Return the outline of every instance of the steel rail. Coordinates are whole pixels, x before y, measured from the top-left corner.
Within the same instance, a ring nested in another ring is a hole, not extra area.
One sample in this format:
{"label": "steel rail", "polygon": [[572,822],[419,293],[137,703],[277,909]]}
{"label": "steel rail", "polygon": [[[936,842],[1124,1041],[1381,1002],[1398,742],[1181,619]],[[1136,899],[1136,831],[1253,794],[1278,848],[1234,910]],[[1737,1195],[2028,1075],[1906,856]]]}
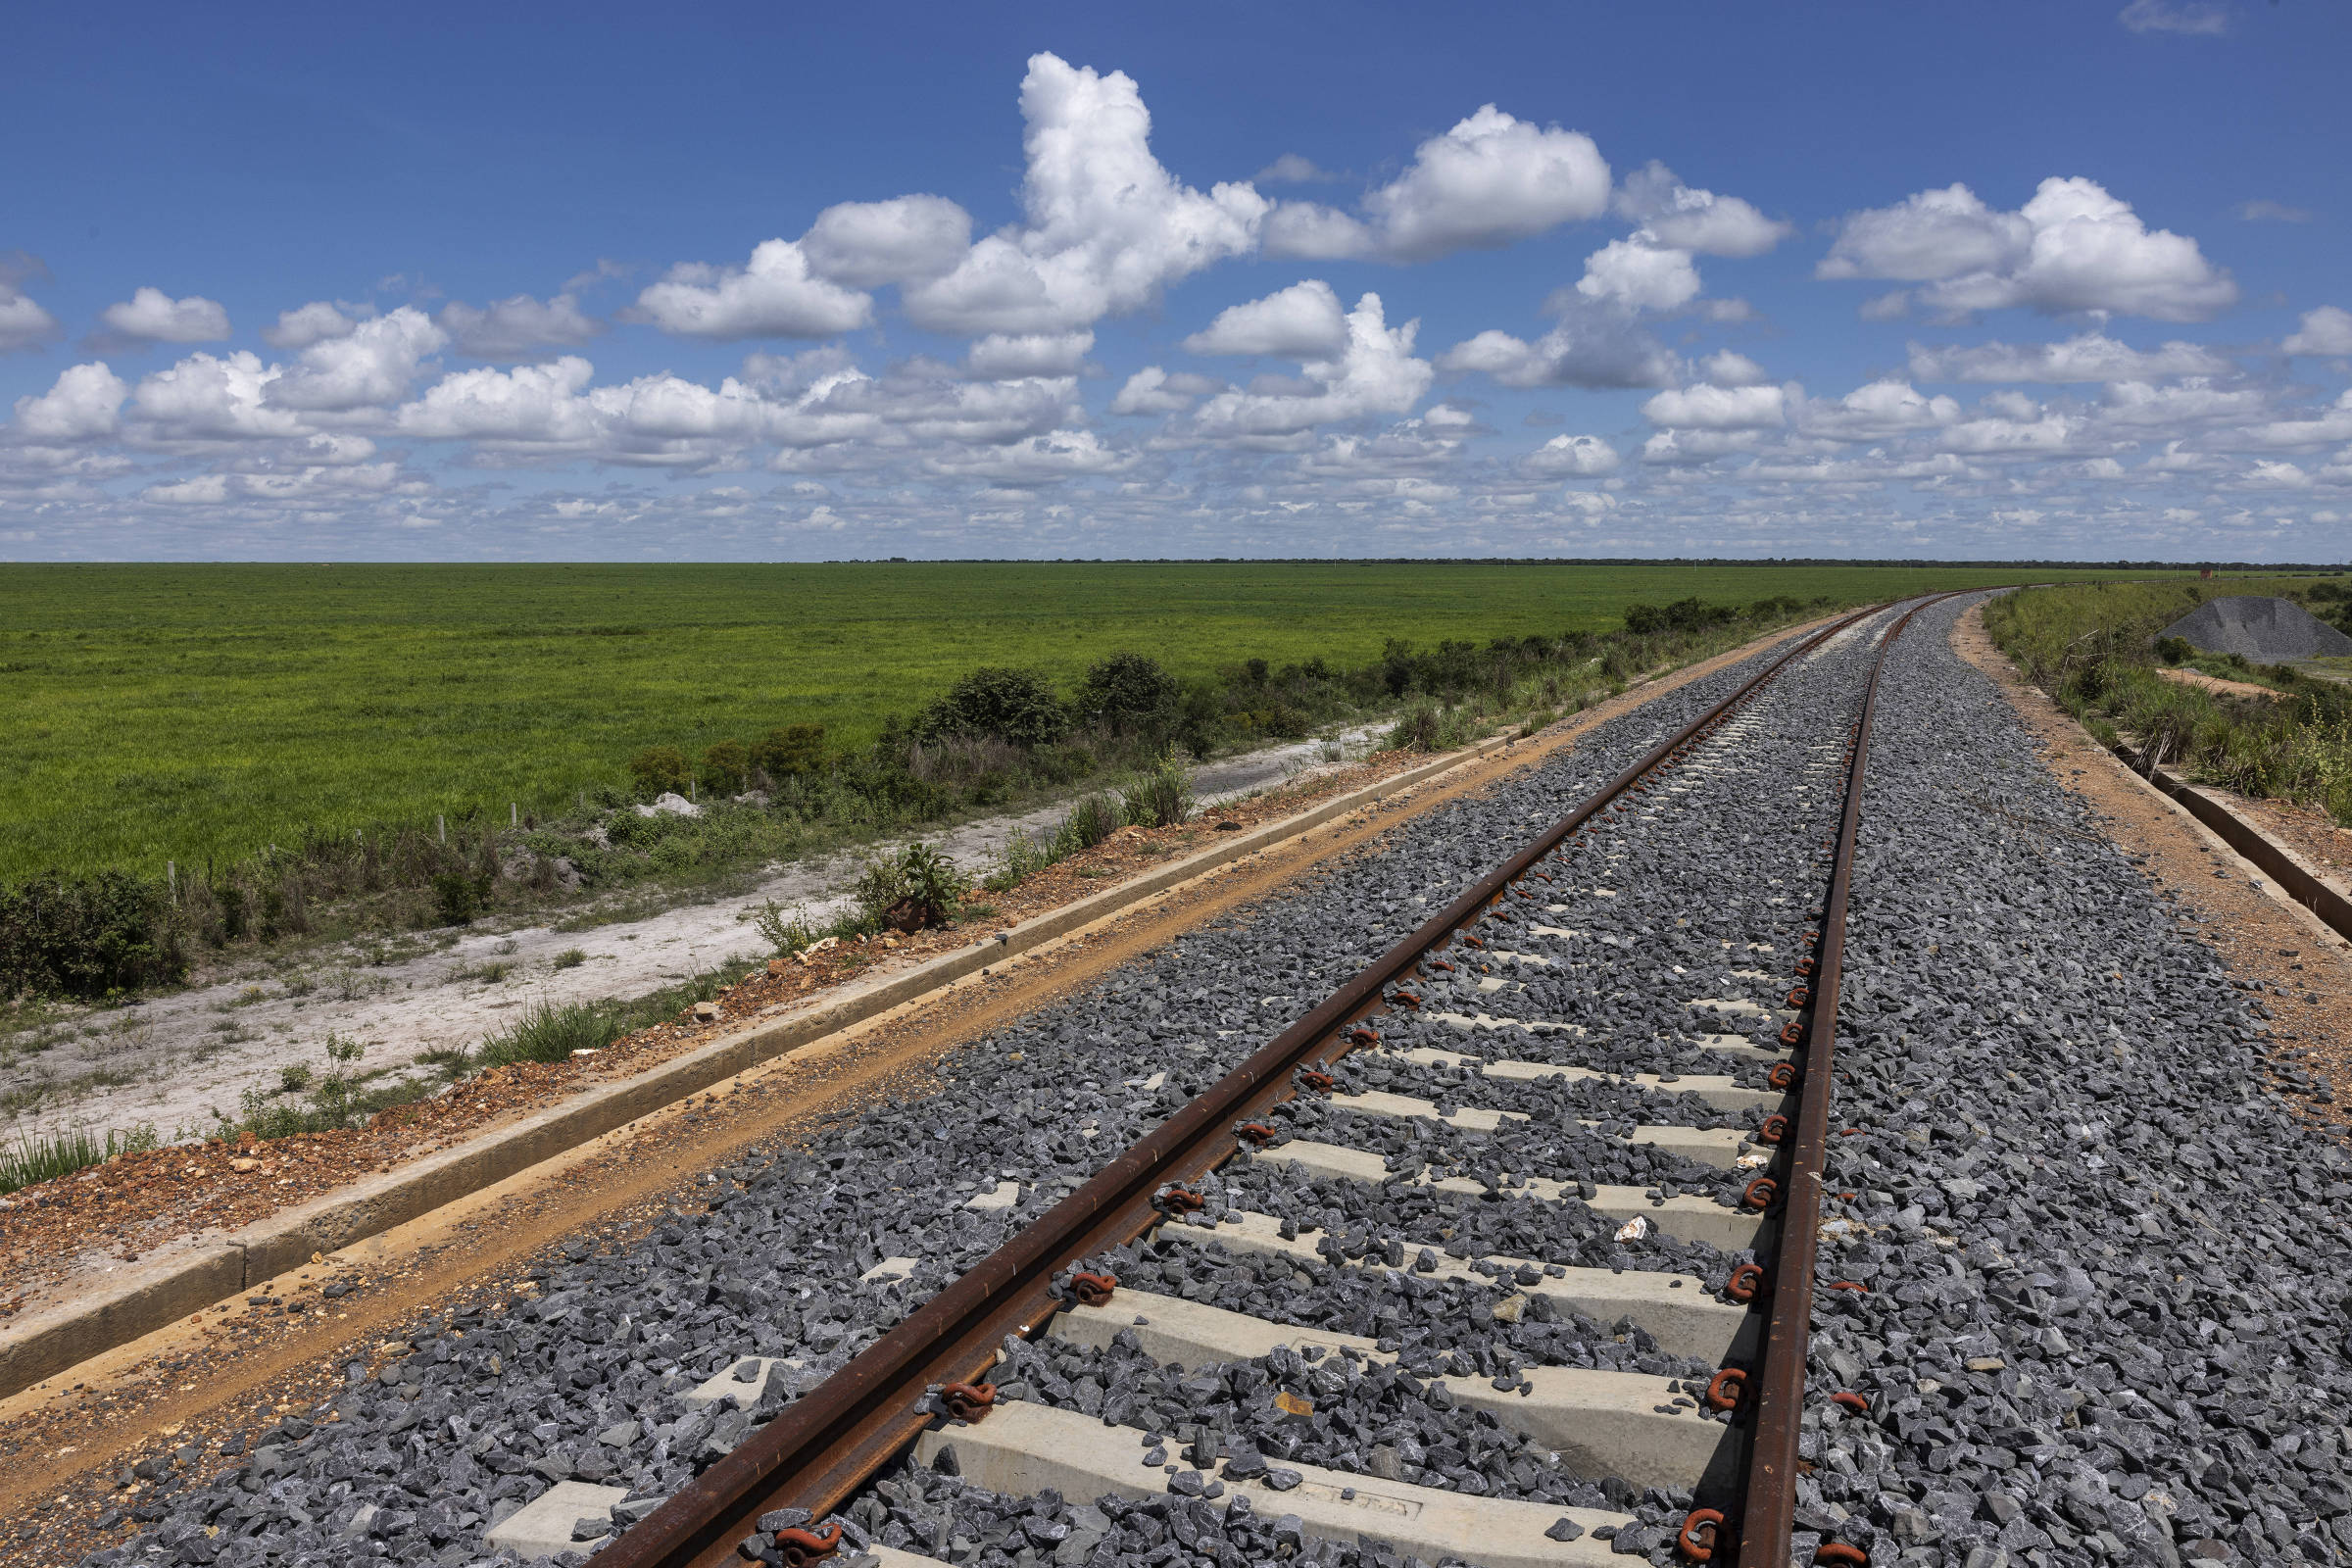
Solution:
{"label": "steel rail", "polygon": [[1788,1564],[1792,1533],[1819,1233],[1847,908],[1873,721],[1886,655],[1917,613],[1957,594],[1946,593],[1925,600],[1898,618],[1880,641],[1853,734],[1845,796],[1815,956],[1818,967],[1810,991],[1811,1017],[1799,1065],[1798,1103],[1789,1134],[1784,1141],[1783,1201],[1773,1266],[1771,1302],[1758,1371],[1751,1381],[1753,1414],[1735,1562],[1752,1568]]}
{"label": "steel rail", "polygon": [[600,1568],[718,1568],[768,1510],[798,1506],[822,1519],[908,1446],[932,1421],[927,1393],[942,1384],[973,1381],[990,1365],[1004,1335],[1030,1335],[1061,1307],[1051,1287],[1059,1267],[1141,1235],[1162,1217],[1152,1203],[1157,1193],[1213,1169],[1237,1152],[1231,1127],[1291,1094],[1294,1071],[1347,1052],[1346,1028],[1384,1006],[1384,991],[1480,915],[1511,883],[1654,769],[1713,728],[1799,658],[1886,607],[1853,612],[1807,638],[1643,756],[1236,1068],[760,1429],[597,1555]]}

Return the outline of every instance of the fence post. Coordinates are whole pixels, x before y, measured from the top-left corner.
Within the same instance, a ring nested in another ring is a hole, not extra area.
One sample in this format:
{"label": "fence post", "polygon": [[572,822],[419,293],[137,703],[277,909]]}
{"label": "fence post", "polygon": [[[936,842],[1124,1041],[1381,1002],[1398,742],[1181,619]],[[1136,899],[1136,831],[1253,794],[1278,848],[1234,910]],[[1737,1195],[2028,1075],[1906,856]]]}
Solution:
{"label": "fence post", "polygon": [[518,827],[519,823],[518,812],[518,806],[511,801],[511,827]]}
{"label": "fence post", "polygon": [[447,840],[445,814],[437,814],[437,832],[439,841],[446,846]]}
{"label": "fence post", "polygon": [[172,901],[176,903],[176,884],[175,861],[168,859],[167,865],[168,875],[168,884]]}

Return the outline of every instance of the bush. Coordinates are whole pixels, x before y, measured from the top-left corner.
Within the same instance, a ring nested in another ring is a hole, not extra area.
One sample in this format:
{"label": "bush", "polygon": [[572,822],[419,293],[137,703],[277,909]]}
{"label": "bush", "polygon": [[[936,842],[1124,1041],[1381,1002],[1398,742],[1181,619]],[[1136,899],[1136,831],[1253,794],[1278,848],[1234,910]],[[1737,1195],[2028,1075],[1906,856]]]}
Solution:
{"label": "bush", "polygon": [[470,877],[455,870],[435,874],[430,883],[439,924],[450,926],[467,926],[489,906],[490,882],[488,877]]}
{"label": "bush", "polygon": [[1386,743],[1387,749],[1435,752],[1457,749],[1473,739],[1475,727],[1472,714],[1464,708],[1446,709],[1433,703],[1421,702],[1407,711],[1390,731]]}
{"label": "bush", "polygon": [[1152,827],[1179,825],[1189,818],[1194,806],[1188,773],[1170,756],[1163,756],[1152,769],[1139,775],[1124,793],[1124,811],[1128,822],[1138,826]]}
{"label": "bush", "polygon": [[2186,639],[2176,636],[2166,636],[2158,639],[2154,645],[2156,653],[2169,665],[2179,665],[2192,657],[2195,651],[2193,647]]}
{"label": "bush", "polygon": [[176,983],[189,968],[161,886],[148,883],[118,869],[72,879],[53,874],[0,890],[0,997],[22,994],[98,999],[146,985]]}
{"label": "bush", "polygon": [[823,771],[825,766],[825,729],[821,724],[798,723],[771,729],[752,750],[752,760],[773,780],[807,777]]}
{"label": "bush", "polygon": [[627,764],[637,796],[643,799],[651,799],[664,793],[685,793],[689,786],[688,764],[684,755],[675,747],[656,746],[641,750],[630,758]]}
{"label": "bush", "polygon": [[908,933],[947,925],[970,889],[968,881],[945,857],[918,842],[907,846],[897,858],[868,862],[854,889],[862,927],[870,930],[887,928]]}
{"label": "bush", "polygon": [[1034,672],[1016,668],[981,667],[964,676],[925,710],[915,725],[918,735],[929,741],[948,736],[997,737],[1025,750],[1050,745],[1063,738],[1070,726],[1069,714],[1049,684]]}
{"label": "bush", "polygon": [[730,740],[722,740],[706,748],[702,758],[700,780],[705,792],[714,796],[734,795],[746,789],[751,762],[750,753],[743,744]]}
{"label": "bush", "polygon": [[1048,849],[1051,859],[1057,861],[1106,841],[1123,823],[1123,808],[1106,795],[1095,794],[1079,799],[1053,836]]}
{"label": "bush", "polygon": [[1154,659],[1136,653],[1118,653],[1091,666],[1075,697],[1075,705],[1082,713],[1117,734],[1159,734],[1171,728],[1177,716],[1180,694],[1179,683]]}

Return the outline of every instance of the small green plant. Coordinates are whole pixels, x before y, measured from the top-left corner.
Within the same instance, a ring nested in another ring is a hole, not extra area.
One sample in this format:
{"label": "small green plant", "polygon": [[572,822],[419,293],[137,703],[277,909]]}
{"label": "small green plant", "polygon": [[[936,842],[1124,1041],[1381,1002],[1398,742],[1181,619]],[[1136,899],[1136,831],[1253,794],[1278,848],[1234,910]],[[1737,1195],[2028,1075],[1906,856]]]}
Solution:
{"label": "small green plant", "polygon": [[778,957],[791,957],[810,946],[820,935],[797,910],[788,914],[774,900],[765,900],[754,916],[755,927]]}
{"label": "small green plant", "polygon": [[1189,775],[1171,756],[1164,753],[1151,769],[1138,775],[1124,792],[1124,813],[1129,824],[1147,827],[1177,826],[1190,817],[1194,806]]}
{"label": "small green plant", "polygon": [[990,892],[1008,892],[1029,876],[1053,863],[1054,858],[1050,845],[1042,843],[1022,828],[1015,827],[1009,833],[1001,855],[1000,867],[982,879],[982,886]]}
{"label": "small green plant", "polygon": [[2196,650],[2184,638],[2174,636],[2159,637],[2154,645],[2156,653],[2168,665],[2179,665],[2189,660]]}
{"label": "small green plant", "polygon": [[576,967],[584,963],[588,956],[583,949],[571,948],[558,953],[551,960],[551,968],[560,971]]}
{"label": "small green plant", "polygon": [[14,1148],[0,1147],[0,1194],[12,1193],[32,1185],[69,1175],[121,1154],[150,1151],[162,1146],[160,1136],[153,1124],[140,1124],[124,1129],[109,1129],[101,1135],[83,1127],[38,1135],[20,1131]]}
{"label": "small green plant", "polygon": [[1103,843],[1123,825],[1123,809],[1119,802],[1104,794],[1094,794],[1082,798],[1073,804],[1070,813],[1056,829],[1048,847],[1051,860],[1058,861]]}
{"label": "small green plant", "polygon": [[282,1066],[279,1073],[281,1093],[299,1093],[311,1085],[314,1076],[312,1067],[305,1063],[290,1063]]}

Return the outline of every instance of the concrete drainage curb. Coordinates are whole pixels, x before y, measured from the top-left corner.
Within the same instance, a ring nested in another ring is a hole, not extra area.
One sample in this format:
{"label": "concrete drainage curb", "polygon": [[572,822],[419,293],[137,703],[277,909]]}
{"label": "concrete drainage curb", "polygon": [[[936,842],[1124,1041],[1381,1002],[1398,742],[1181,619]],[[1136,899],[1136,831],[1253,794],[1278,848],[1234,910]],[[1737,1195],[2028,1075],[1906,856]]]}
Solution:
{"label": "concrete drainage curb", "polygon": [[250,1289],[321,1253],[329,1253],[426,1214],[753,1067],[799,1050],[1138,904],[1200,875],[1428,779],[1473,762],[1514,744],[1517,736],[1497,736],[1325,802],[1301,813],[1239,833],[1111,889],[1034,917],[990,940],[861,984],[791,1015],[755,1023],[620,1082],[597,1086],[514,1123],[252,1224],[0,1331],[0,1398],[17,1394],[37,1382]]}

